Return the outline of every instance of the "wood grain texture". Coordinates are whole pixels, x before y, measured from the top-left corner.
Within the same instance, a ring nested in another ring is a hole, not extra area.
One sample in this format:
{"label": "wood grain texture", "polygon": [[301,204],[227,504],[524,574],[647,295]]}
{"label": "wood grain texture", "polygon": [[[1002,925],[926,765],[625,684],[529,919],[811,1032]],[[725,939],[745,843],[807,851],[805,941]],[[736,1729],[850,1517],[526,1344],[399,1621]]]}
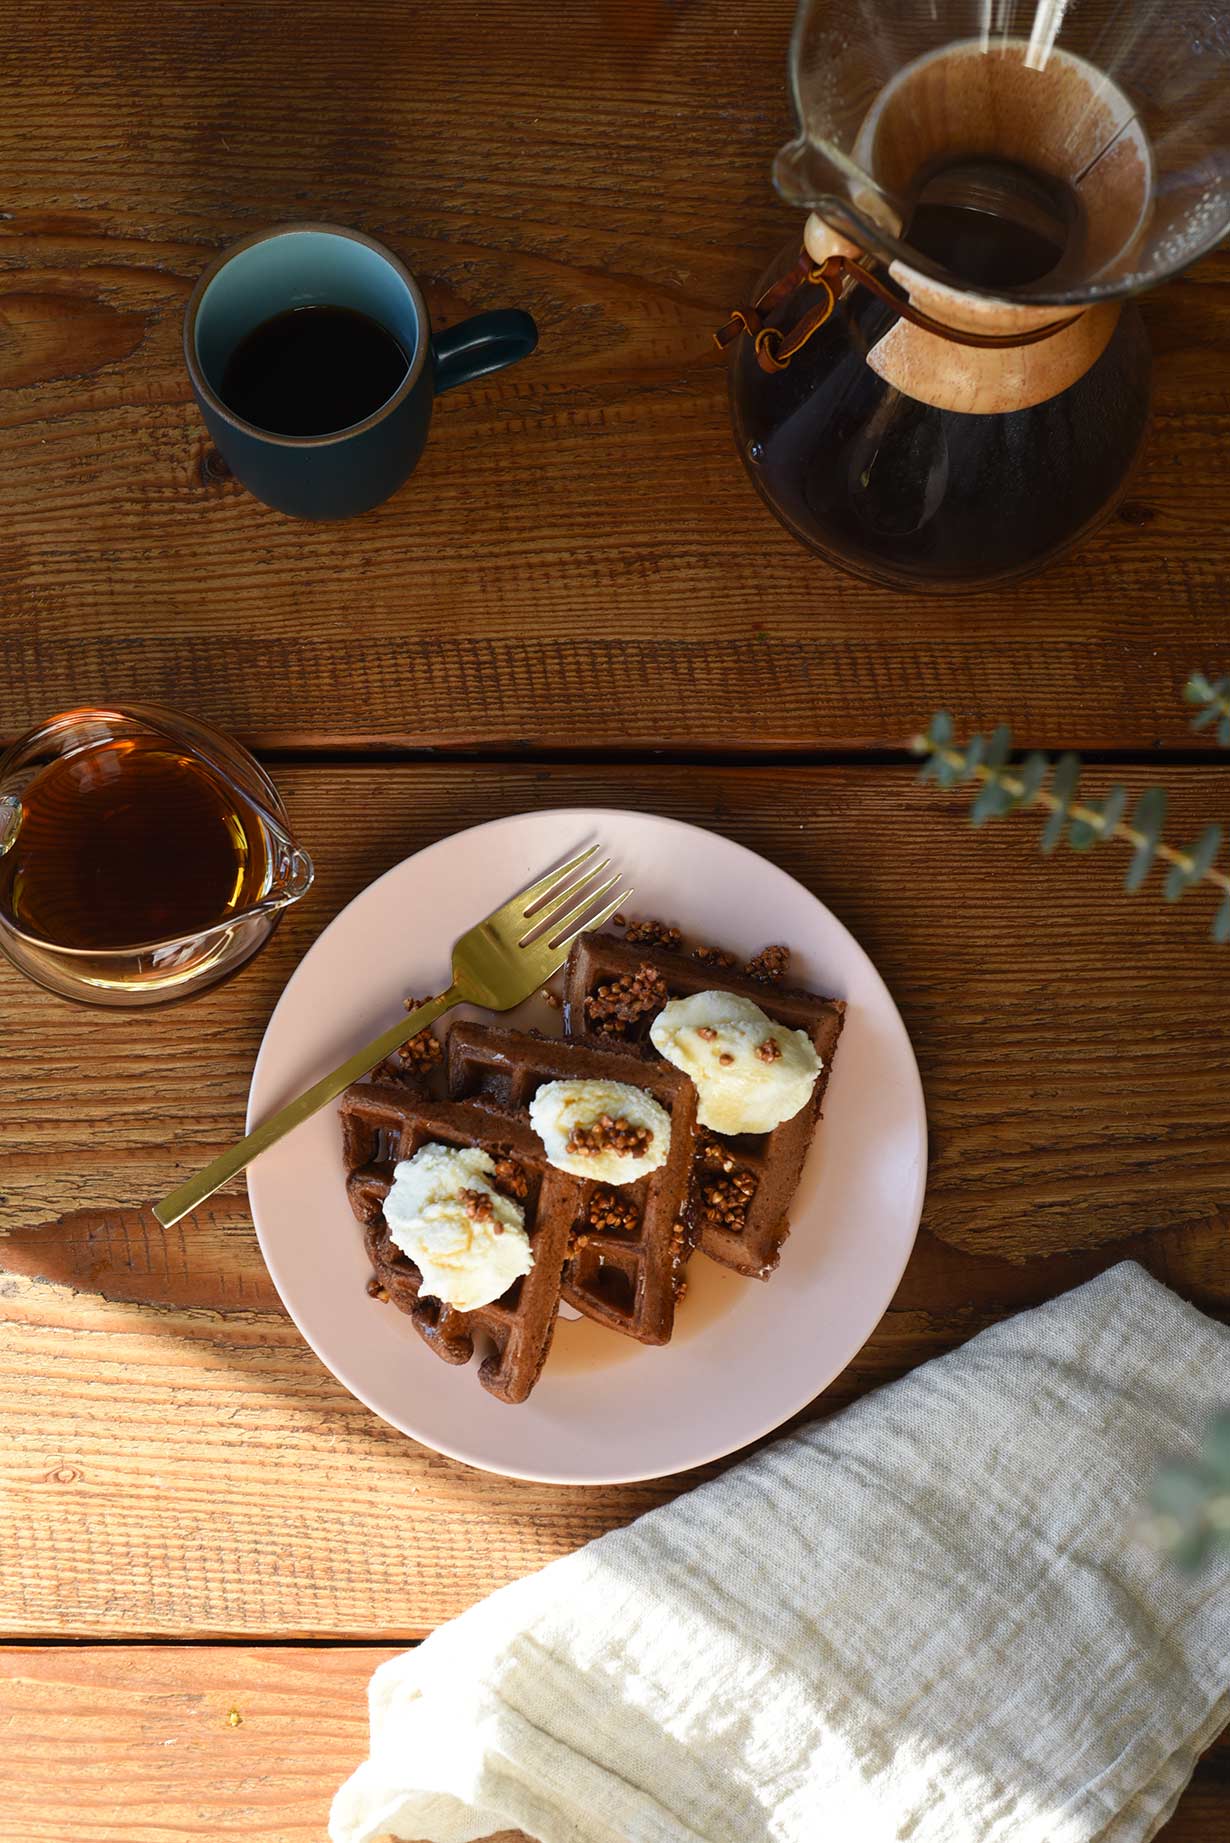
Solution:
{"label": "wood grain texture", "polygon": [[[822,1402],[832,1408],[1130,1253],[1207,1310],[1230,1317],[1230,1153],[1225,1128],[1230,1051],[1215,1002],[1224,954],[1207,942],[1208,905],[1196,896],[1172,912],[1150,891],[1131,902],[1118,889],[1124,862],[1110,849],[1087,861],[1039,858],[1029,818],[973,834],[963,798],[920,788],[906,771],[384,766],[281,770],[294,824],[321,867],[318,888],[257,961],[226,988],[179,1009],[126,1017],[64,1006],[0,967],[0,1286],[0,1548],[11,1560],[0,1582],[0,1630],[15,1636],[418,1636],[489,1590],[668,1497],[682,1481],[581,1493],[487,1478],[422,1450],[369,1415],[323,1369],[278,1308],[238,1193],[214,1199],[197,1225],[159,1232],[139,1207],[235,1136],[258,1038],[278,991],[314,934],[374,875],[444,832],[526,807],[611,802],[706,823],[774,858],[823,896],[873,953],[902,1006],[920,1056],[932,1119],[933,1163],[924,1234],[886,1320]],[[1230,803],[1230,771],[1170,771],[1176,837]]]}
{"label": "wood grain texture", "polygon": [[[6,515],[0,538],[0,734],[16,732],[51,708],[129,689],[197,710],[264,744],[802,748],[895,745],[936,705],[983,725],[1005,717],[1031,742],[1120,747],[1189,741],[1177,690],[1193,667],[1216,668],[1230,632],[1225,507],[1230,480],[1230,258],[1214,257],[1147,303],[1156,357],[1156,423],[1140,473],[1120,514],[1073,559],[1017,589],[917,604],[837,575],[779,530],[745,481],[728,431],[723,370],[708,335],[801,223],[772,196],[769,161],[791,126],[783,76],[790,11],[779,0],[611,1],[558,19],[534,0],[458,1],[443,31],[436,6],[354,0],[341,27],[332,0],[303,0],[290,31],[277,1],[105,8],[67,0],[11,0],[0,20],[6,103],[0,122],[0,452]],[[307,528],[260,507],[216,463],[189,395],[179,349],[179,317],[192,282],[215,249],[256,226],[297,217],[336,218],[387,239],[420,273],[440,324],[504,302],[529,306],[542,326],[541,352],[527,364],[442,401],[425,463],[397,500],[351,525]]]}
{"label": "wood grain texture", "polygon": [[[0,1843],[160,1843],[198,1843],[204,1836],[241,1837],[245,1843],[323,1843],[331,1796],[367,1752],[366,1682],[375,1666],[391,1653],[374,1649],[274,1650],[115,1647],[102,1650],[0,1650],[0,1769],[7,1787],[0,1809]],[[519,1832],[503,1832],[488,1843],[529,1843]]]}
{"label": "wood grain texture", "polygon": [[[711,331],[800,222],[772,198],[768,164],[789,127],[782,0],[606,0],[559,17],[530,0],[434,7],[395,0],[301,1],[223,0],[209,6],[13,0],[0,12],[0,482],[0,737],[67,703],[129,693],[178,703],[270,748],[837,750],[895,746],[938,704],[970,726],[1006,719],[1032,744],[1134,749],[1194,745],[1177,692],[1190,669],[1224,666],[1230,631],[1225,511],[1230,475],[1230,256],[1213,257],[1144,303],[1156,357],[1156,416],[1141,470],[1115,520],[1074,557],[1036,581],[993,595],[914,604],[839,576],[795,546],[760,507],[735,457]],[[275,1843],[321,1840],[329,1797],[364,1752],[371,1649],[210,1647],[205,1638],[409,1638],[691,1481],[580,1493],[490,1479],[428,1453],[373,1419],[320,1367],[278,1306],[237,1188],[167,1235],[140,1206],[236,1135],[259,1033],[285,978],[319,928],[376,873],[447,830],[531,805],[614,800],[715,825],[802,876],[856,930],[888,976],[918,1046],[932,1114],[932,1182],[923,1234],[888,1315],[822,1405],[835,1406],[1129,1254],[1218,1317],[1230,1317],[1225,958],[1207,944],[1208,903],[1121,897],[1122,859],[1041,861],[1027,820],[974,838],[960,797],[917,791],[906,772],[461,767],[280,769],[298,828],[322,868],[317,892],[238,981],[188,1008],[140,1018],[69,1009],[0,969],[0,1633],[19,1637],[194,1638],[196,1645],[0,1649],[0,1843],[187,1843],[218,1835]],[[383,237],[421,274],[437,325],[507,302],[531,308],[543,335],[532,362],[443,400],[423,467],[394,503],[342,528],[298,526],[257,505],[226,475],[191,404],[178,347],[183,301],[213,251],[256,226],[329,217]],[[1229,1828],[1230,1773],[1224,1744],[1203,1761],[1165,1843],[1211,1843]],[[1230,810],[1230,771],[1170,772],[1177,837]]]}
{"label": "wood grain texture", "polygon": [[[365,1687],[372,1669],[390,1653],[374,1649],[270,1650],[201,1647],[12,1649],[0,1651],[0,1771],[7,1793],[0,1805],[0,1843],[129,1843],[197,1843],[202,1837],[242,1837],[245,1843],[323,1843],[328,1806],[337,1787],[366,1754]],[[1201,1761],[1172,1821],[1159,1834],[1159,1843],[1215,1843],[1230,1828],[1230,1743],[1223,1739]],[[489,1843],[520,1843],[520,1833],[503,1832]]]}

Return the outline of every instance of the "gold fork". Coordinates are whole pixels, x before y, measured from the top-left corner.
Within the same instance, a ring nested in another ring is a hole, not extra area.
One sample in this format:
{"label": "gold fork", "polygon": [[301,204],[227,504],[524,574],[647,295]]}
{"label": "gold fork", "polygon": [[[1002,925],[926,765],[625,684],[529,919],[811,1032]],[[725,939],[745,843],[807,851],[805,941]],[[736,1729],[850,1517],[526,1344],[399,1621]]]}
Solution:
{"label": "gold fork", "polygon": [[426,1001],[261,1124],[156,1205],[152,1214],[163,1227],[173,1226],[262,1153],[446,1012],[462,1002],[504,1012],[526,1000],[562,965],[577,935],[608,920],[632,892],[628,887],[602,902],[619,881],[617,873],[595,888],[595,879],[609,867],[609,859],[594,863],[595,845],[536,881],[458,938],[452,953],[452,983],[446,992]]}

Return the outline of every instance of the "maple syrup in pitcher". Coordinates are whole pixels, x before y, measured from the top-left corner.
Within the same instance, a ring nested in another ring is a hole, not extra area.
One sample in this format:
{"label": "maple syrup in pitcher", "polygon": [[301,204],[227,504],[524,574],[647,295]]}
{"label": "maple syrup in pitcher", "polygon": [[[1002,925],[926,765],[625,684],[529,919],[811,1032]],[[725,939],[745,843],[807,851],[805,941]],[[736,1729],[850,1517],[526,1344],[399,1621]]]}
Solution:
{"label": "maple syrup in pitcher", "polygon": [[121,711],[69,713],[30,734],[0,767],[0,830],[0,944],[20,966],[57,991],[107,1004],[164,1002],[211,982],[244,961],[266,939],[280,911],[310,887],[313,866],[289,837],[277,793],[250,756],[226,739],[189,720],[132,707]]}
{"label": "maple syrup in pitcher", "polygon": [[102,743],[50,764],[22,790],[21,851],[0,859],[0,904],[19,928],[64,947],[101,950],[158,942],[208,929],[248,906],[263,879],[267,855],[255,814],[212,770],[165,739],[152,735]]}

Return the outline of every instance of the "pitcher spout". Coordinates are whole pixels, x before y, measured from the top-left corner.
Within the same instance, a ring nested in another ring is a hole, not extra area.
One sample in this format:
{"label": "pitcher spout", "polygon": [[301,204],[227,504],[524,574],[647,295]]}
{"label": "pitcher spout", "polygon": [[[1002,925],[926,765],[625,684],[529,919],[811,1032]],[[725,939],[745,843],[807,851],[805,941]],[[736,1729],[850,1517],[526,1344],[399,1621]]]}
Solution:
{"label": "pitcher spout", "polygon": [[804,133],[780,148],[773,162],[772,177],[776,189],[784,201],[813,210],[827,225],[863,249],[882,231],[895,236],[902,225],[904,206],[881,186],[864,166],[832,142],[814,140]]}

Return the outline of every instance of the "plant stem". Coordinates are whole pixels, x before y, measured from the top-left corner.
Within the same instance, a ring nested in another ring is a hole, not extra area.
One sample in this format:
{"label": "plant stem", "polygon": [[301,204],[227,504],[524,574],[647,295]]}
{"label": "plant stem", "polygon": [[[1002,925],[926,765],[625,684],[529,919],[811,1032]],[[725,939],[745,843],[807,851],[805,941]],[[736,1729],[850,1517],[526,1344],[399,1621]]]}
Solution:
{"label": "plant stem", "polygon": [[[1124,820],[1103,831],[1101,814],[1094,808],[1075,803],[1066,809],[1069,817],[1090,825],[1102,836],[1115,836],[1140,848],[1148,842],[1145,835]],[[910,740],[914,754],[936,756],[954,769],[970,772],[963,752],[947,746],[933,744],[926,736],[917,735]],[[1008,770],[990,768],[980,762],[972,771],[975,778],[983,783],[995,781],[1018,799],[1025,793],[1024,784]],[[1156,846],[1156,856],[1189,872],[1194,862],[1190,855],[1159,841]],[[1025,805],[1042,804],[1052,812],[1060,810],[1063,804],[1048,788],[1039,788]],[[1230,894],[1230,875],[1211,867],[1205,874],[1205,879]]]}

